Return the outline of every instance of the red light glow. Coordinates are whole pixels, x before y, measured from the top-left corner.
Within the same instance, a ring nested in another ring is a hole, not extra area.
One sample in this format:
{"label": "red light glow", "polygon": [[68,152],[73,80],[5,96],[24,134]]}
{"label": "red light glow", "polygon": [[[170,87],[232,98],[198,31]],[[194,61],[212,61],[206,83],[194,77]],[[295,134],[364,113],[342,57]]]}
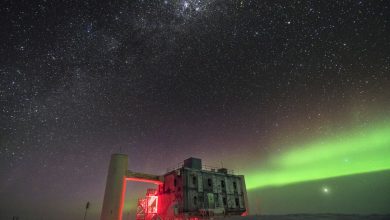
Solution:
{"label": "red light glow", "polygon": [[121,203],[119,209],[119,214],[120,212],[119,219],[120,220],[122,220],[122,214],[124,205],[126,190],[126,178],[123,178],[122,185],[122,194]]}
{"label": "red light glow", "polygon": [[[145,214],[157,214],[159,209],[158,208],[158,201],[159,199],[157,195],[150,195],[145,198],[145,201],[144,205],[142,205],[145,211]],[[146,179],[134,177],[126,177],[125,176],[124,181],[130,181],[141,182],[150,183],[158,185],[163,185],[163,183],[162,181]],[[126,189],[126,184],[122,184],[124,185],[122,190],[122,200],[120,209],[120,213],[122,213],[123,208],[124,204]],[[120,217],[120,220],[122,220],[122,214]]]}
{"label": "red light glow", "polygon": [[149,197],[148,200],[148,214],[157,214],[158,212],[158,196],[147,196]]}

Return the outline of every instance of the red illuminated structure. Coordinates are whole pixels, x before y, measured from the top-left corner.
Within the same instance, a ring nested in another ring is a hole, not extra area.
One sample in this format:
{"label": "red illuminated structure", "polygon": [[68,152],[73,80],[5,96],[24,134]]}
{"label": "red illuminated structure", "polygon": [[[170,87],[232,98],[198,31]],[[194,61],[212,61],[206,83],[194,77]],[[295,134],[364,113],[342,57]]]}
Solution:
{"label": "red illuminated structure", "polygon": [[156,219],[160,218],[158,214],[159,198],[156,189],[148,189],[146,194],[146,198],[138,199],[137,210],[136,215],[136,219],[144,220],[147,219]]}
{"label": "red illuminated structure", "polygon": [[134,172],[127,170],[127,155],[119,154],[114,154],[111,158],[101,216],[101,220],[121,220],[126,189],[126,181],[136,181],[140,182],[153,183],[157,185],[157,189],[148,189],[145,197],[138,200],[136,218],[138,220],[153,220],[157,219],[168,220],[190,219],[194,220],[203,219],[208,219],[220,216],[239,215],[248,215],[248,202],[244,178],[242,175],[234,175],[233,172],[224,168],[214,168],[202,166],[201,160],[196,158],[190,158],[185,160],[183,164],[161,176],[139,173]]}

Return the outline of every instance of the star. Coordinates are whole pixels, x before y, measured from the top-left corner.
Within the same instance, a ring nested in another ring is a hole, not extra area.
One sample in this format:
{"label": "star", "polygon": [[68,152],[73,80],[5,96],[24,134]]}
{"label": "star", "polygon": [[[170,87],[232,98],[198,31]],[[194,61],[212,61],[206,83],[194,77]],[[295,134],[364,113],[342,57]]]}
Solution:
{"label": "star", "polygon": [[324,194],[329,194],[330,193],[330,189],[326,186],[323,186],[325,187],[321,187],[323,188],[321,189]]}

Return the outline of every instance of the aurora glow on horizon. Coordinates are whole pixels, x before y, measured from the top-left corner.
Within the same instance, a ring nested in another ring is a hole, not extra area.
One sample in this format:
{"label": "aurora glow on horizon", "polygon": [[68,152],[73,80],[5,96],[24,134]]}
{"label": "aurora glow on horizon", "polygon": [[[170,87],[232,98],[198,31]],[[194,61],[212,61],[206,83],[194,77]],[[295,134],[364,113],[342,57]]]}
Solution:
{"label": "aurora glow on horizon", "polygon": [[310,181],[335,177],[351,175],[386,170],[390,169],[390,161],[388,158],[390,154],[390,123],[387,121],[367,128],[338,135],[334,137],[306,144],[299,147],[293,147],[282,155],[271,157],[266,165],[259,170],[250,172],[246,174],[246,182],[248,190],[272,186],[280,186],[294,183]]}

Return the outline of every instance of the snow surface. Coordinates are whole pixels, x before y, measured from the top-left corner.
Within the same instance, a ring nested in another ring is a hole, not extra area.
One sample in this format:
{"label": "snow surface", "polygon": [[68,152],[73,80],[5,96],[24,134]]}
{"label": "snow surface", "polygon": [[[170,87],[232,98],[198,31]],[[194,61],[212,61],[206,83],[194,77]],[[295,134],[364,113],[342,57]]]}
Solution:
{"label": "snow surface", "polygon": [[377,214],[369,215],[347,214],[292,214],[288,215],[258,215],[242,217],[230,217],[225,219],[234,220],[390,220],[390,214],[388,215],[375,215]]}

